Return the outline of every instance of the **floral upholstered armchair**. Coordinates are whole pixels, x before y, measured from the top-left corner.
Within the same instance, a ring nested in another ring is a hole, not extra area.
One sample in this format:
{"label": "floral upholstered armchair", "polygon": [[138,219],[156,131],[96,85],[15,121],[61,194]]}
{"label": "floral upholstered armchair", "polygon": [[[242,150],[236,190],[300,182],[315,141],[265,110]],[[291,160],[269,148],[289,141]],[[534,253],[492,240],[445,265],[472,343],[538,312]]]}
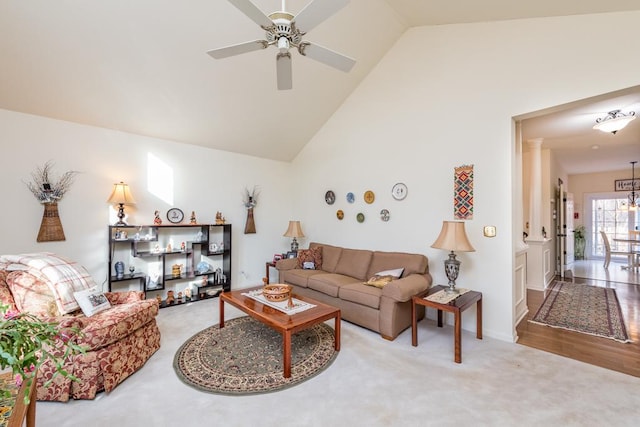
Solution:
{"label": "floral upholstered armchair", "polygon": [[[27,312],[44,320],[57,323],[61,329],[71,327],[79,331],[78,335],[65,338],[73,340],[84,349],[84,353],[73,354],[64,363],[64,369],[78,380],[73,382],[69,377],[54,375],[56,368],[52,361],[46,360],[40,368],[37,378],[37,400],[66,401],[70,399],[93,399],[99,391],[109,392],[141,367],[160,348],[160,334],[156,321],[158,306],[157,300],[145,300],[142,292],[135,291],[112,293],[103,293],[99,291],[87,271],[76,263],[50,253],[31,254],[0,256],[0,302],[19,312]],[[80,297],[89,294],[89,305],[82,304]]]}

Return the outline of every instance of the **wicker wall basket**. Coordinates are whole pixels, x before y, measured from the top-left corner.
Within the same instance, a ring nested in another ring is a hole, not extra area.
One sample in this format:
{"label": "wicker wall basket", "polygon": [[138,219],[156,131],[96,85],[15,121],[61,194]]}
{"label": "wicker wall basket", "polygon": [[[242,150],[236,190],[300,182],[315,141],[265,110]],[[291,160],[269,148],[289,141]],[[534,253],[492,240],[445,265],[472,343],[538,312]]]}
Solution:
{"label": "wicker wall basket", "polygon": [[58,241],[66,241],[62,225],[59,216],[57,203],[53,202],[54,203],[44,203],[44,211],[43,216],[37,238],[37,242]]}

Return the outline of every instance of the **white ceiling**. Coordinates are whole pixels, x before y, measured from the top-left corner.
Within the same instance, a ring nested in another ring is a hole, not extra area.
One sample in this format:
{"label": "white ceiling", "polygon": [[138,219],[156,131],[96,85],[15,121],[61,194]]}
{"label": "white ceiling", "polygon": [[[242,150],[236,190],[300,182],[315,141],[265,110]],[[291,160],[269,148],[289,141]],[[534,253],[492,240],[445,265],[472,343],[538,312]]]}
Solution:
{"label": "white ceiling", "polygon": [[[347,74],[293,53],[293,91],[276,91],[275,49],[271,48],[221,60],[214,60],[205,53],[210,49],[262,38],[263,33],[256,24],[225,0],[192,0],[181,2],[170,0],[27,0],[0,1],[0,108],[279,160],[290,161],[321,127],[409,26],[431,25],[631,10],[640,10],[639,0],[619,0],[615,3],[598,0],[547,0],[527,1],[499,0],[463,0],[446,2],[431,0],[353,0],[344,8],[309,32],[306,39],[357,59],[357,65]],[[637,143],[624,142],[626,133],[639,141],[640,119],[615,136],[601,135],[590,129],[596,117],[611,109],[637,106],[640,101],[637,92],[615,101],[606,101],[523,121],[524,137],[544,137],[546,144],[558,144],[557,150],[568,150],[568,144],[600,145],[599,158],[604,152],[604,147],[624,146],[626,162],[631,152],[637,156]],[[253,0],[266,14],[280,9],[281,0]],[[310,0],[287,0],[287,11],[296,14]],[[578,165],[570,173],[580,173]]]}

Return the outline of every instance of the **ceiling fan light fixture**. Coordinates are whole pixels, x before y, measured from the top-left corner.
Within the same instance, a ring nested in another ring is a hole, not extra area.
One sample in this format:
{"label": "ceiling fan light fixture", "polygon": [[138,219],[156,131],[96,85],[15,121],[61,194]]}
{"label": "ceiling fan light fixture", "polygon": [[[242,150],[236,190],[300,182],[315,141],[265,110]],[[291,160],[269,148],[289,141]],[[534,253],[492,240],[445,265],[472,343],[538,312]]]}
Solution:
{"label": "ceiling fan light fixture", "polygon": [[593,129],[608,133],[617,134],[615,133],[627,126],[629,123],[635,119],[635,112],[631,111],[627,114],[622,113],[620,109],[611,111],[604,117],[596,119],[596,123],[593,127]]}
{"label": "ceiling fan light fixture", "polygon": [[289,41],[286,37],[283,36],[278,39],[277,46],[281,54],[282,53],[283,54],[288,52],[290,46]]}

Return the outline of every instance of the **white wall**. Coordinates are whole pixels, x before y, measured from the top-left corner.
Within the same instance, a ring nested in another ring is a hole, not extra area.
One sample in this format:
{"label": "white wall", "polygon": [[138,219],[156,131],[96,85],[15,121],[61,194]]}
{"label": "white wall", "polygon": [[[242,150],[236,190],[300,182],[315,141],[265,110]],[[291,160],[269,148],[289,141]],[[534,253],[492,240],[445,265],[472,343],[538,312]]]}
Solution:
{"label": "white wall", "polygon": [[[514,340],[513,284],[514,280],[514,242],[521,237],[521,232],[512,233],[512,210],[515,151],[512,117],[575,100],[640,84],[640,56],[632,54],[620,44],[611,44],[606,34],[615,34],[617,40],[637,40],[640,36],[640,12],[413,28],[408,31],[300,154],[294,163],[296,173],[306,178],[297,182],[295,209],[307,232],[325,242],[349,246],[425,253],[428,257],[436,283],[446,283],[442,262],[447,254],[430,247],[439,232],[442,220],[452,220],[453,168],[463,164],[475,164],[475,218],[467,223],[467,232],[477,252],[458,254],[462,264],[458,285],[482,291],[484,295],[484,326],[486,335],[506,340]],[[398,203],[391,198],[390,190],[395,182],[405,182],[409,188],[408,198]],[[491,239],[482,237],[483,225],[497,225],[498,236]],[[377,194],[375,204],[367,205],[362,202],[362,192],[371,189]],[[323,194],[330,189],[336,191],[338,202],[332,206],[325,204]],[[391,221],[384,223],[377,218],[382,207],[391,210]],[[360,197],[354,205],[346,204],[344,197],[351,190]],[[464,329],[474,330],[473,314],[465,313]],[[356,222],[355,215],[360,210],[368,217],[362,225]],[[339,222],[334,215],[337,208],[345,210],[346,218]],[[609,49],[606,60],[596,53]]]}
{"label": "white wall", "polygon": [[[307,238],[300,241],[303,248],[310,240],[364,248],[426,253],[436,283],[446,283],[442,265],[446,253],[430,248],[444,220],[453,219],[453,167],[465,164],[475,164],[475,216],[467,225],[468,235],[477,252],[458,254],[462,264],[458,285],[484,292],[484,335],[509,341],[515,339],[513,306],[514,244],[522,235],[512,231],[515,151],[512,117],[564,103],[640,84],[640,57],[629,51],[624,43],[612,43],[606,35],[615,34],[615,40],[637,40],[640,36],[640,12],[414,28],[407,32],[290,165],[18,114],[0,110],[0,139],[3,149],[1,174],[6,204],[0,219],[1,234],[0,253],[51,249],[83,262],[96,277],[104,277],[106,261],[107,198],[113,183],[122,179],[130,183],[139,202],[133,215],[136,222],[149,222],[155,208],[165,212],[168,207],[145,192],[145,158],[151,150],[176,169],[176,206],[187,212],[195,209],[200,219],[212,220],[216,210],[222,210],[234,226],[234,281],[240,285],[258,283],[264,272],[264,261],[288,246],[282,235],[289,219],[300,219]],[[51,158],[59,172],[74,169],[85,171],[59,206],[68,241],[60,243],[35,244],[42,209],[20,180],[27,179],[33,168]],[[264,189],[256,213],[257,235],[243,235],[245,212],[241,204],[241,190],[258,183]],[[389,191],[397,181],[407,183],[410,195],[403,201],[394,201]],[[334,189],[339,199],[332,207],[324,203],[324,192]],[[497,225],[497,238],[482,237],[483,225]],[[464,329],[475,329],[473,310],[464,313]],[[376,201],[370,205],[362,203],[362,195],[367,189],[376,192]],[[391,210],[391,221],[383,224],[378,215],[382,208]],[[357,203],[346,204],[345,193],[356,192]],[[361,211],[368,217],[363,224],[356,223],[355,214]],[[335,210],[344,209],[347,218],[337,221]],[[607,49],[607,57],[596,54]]]}
{"label": "white wall", "polygon": [[[272,259],[274,253],[288,250],[289,239],[282,237],[290,218],[292,203],[289,188],[290,164],[187,145],[7,111],[0,109],[0,143],[2,150],[0,173],[4,198],[0,222],[0,254],[45,251],[56,252],[79,262],[87,268],[98,284],[105,281],[108,255],[107,226],[115,221],[115,211],[106,203],[115,182],[124,181],[129,184],[137,205],[125,208],[129,224],[151,224],[155,209],[159,210],[166,222],[165,212],[173,206],[183,209],[187,223],[191,212],[195,211],[200,223],[214,223],[216,211],[221,211],[233,226],[232,286],[241,287],[260,284],[264,273],[265,261]],[[81,172],[58,206],[66,238],[64,242],[35,242],[44,210],[22,181],[29,181],[31,172],[49,160],[55,161],[54,172],[57,177],[69,169]],[[166,203],[148,191],[147,170],[149,152],[174,169],[174,203]],[[244,189],[259,185],[261,192],[255,212],[257,234],[244,234],[246,211],[242,203]]]}

